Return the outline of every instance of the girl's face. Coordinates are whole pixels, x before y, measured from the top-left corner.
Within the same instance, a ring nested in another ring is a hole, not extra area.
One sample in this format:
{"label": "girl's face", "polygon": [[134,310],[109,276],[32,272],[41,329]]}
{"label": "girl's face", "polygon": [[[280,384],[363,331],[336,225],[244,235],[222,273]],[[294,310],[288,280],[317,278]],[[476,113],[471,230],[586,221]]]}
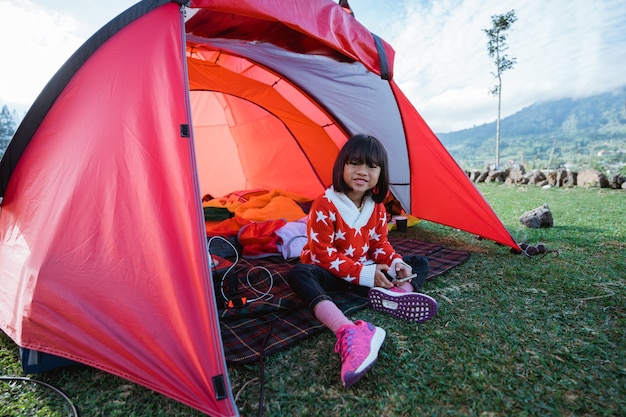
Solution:
{"label": "girl's face", "polygon": [[362,198],[365,193],[373,188],[377,185],[381,169],[379,165],[370,165],[354,160],[350,160],[344,165],[343,176],[345,183],[353,190],[345,194],[353,200]]}

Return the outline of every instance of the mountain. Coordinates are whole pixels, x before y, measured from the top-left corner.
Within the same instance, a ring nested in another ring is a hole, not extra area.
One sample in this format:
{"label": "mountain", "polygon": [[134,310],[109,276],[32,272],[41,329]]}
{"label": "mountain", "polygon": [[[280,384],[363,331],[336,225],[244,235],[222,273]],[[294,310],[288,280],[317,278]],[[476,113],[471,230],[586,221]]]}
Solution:
{"label": "mountain", "polygon": [[[523,164],[528,168],[553,168],[559,166],[589,166],[620,169],[626,165],[626,86],[616,91],[579,99],[569,98],[535,104],[525,108],[514,114],[501,120],[500,151],[500,165],[514,162]],[[495,162],[495,144],[496,122],[454,132],[436,134],[440,140],[463,169],[480,169]]]}
{"label": "mountain", "polygon": [[[531,105],[508,117],[501,119],[500,164],[521,163],[528,169],[542,168],[554,168],[559,166],[576,167],[593,167],[608,171],[626,169],[626,86],[613,92],[577,99],[563,99]],[[495,162],[495,142],[496,122],[454,132],[436,134],[440,140],[461,167],[467,170],[474,169],[481,169]],[[0,134],[0,156],[13,133]]]}

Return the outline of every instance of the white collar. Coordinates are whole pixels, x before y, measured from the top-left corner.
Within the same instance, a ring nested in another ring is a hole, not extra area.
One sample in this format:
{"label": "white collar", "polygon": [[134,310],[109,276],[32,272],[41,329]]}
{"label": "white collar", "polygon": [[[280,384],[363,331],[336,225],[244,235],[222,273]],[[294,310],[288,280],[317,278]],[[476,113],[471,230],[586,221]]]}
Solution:
{"label": "white collar", "polygon": [[332,186],[326,190],[325,195],[326,198],[335,205],[340,215],[349,226],[356,229],[359,229],[366,225],[373,213],[375,205],[374,201],[369,194],[365,196],[362,209],[361,211],[344,193],[336,192]]}

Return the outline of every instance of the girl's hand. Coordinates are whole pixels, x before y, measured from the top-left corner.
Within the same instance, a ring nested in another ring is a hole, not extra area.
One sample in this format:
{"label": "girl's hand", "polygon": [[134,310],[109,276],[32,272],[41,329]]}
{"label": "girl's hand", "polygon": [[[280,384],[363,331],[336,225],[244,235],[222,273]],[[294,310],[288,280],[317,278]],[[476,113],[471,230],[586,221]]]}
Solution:
{"label": "girl's hand", "polygon": [[[399,263],[395,265],[396,271],[396,275],[398,279],[405,277],[406,277],[412,274],[412,269],[410,266],[403,263]],[[396,282],[392,283],[397,286],[400,286],[404,283],[396,281]],[[406,281],[411,283],[411,280]]]}
{"label": "girl's hand", "polygon": [[388,265],[380,264],[376,264],[376,270],[374,280],[374,286],[377,287],[388,288],[392,288],[393,286],[392,282],[388,278],[386,274],[389,269]]}
{"label": "girl's hand", "polygon": [[399,279],[400,278],[408,276],[412,274],[412,269],[410,266],[403,263],[397,263],[395,267],[396,271],[396,275]]}

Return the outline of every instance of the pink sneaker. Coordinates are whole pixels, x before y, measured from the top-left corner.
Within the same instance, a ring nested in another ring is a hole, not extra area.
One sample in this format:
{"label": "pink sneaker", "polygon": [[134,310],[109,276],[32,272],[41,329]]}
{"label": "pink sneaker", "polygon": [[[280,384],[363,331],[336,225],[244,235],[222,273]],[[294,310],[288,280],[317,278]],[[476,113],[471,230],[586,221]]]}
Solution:
{"label": "pink sneaker", "polygon": [[428,295],[414,292],[406,292],[398,288],[388,289],[377,287],[369,289],[369,303],[371,308],[377,311],[387,313],[395,317],[411,322],[416,322],[421,323],[430,320],[437,314],[438,308],[437,301]]}
{"label": "pink sneaker", "polygon": [[342,363],[341,372],[341,378],[343,383],[346,388],[351,386],[359,380],[373,365],[377,359],[379,350],[386,336],[384,329],[377,327],[370,323],[360,320],[352,324],[344,325],[339,328],[337,332],[337,340],[334,351],[340,354]]}

